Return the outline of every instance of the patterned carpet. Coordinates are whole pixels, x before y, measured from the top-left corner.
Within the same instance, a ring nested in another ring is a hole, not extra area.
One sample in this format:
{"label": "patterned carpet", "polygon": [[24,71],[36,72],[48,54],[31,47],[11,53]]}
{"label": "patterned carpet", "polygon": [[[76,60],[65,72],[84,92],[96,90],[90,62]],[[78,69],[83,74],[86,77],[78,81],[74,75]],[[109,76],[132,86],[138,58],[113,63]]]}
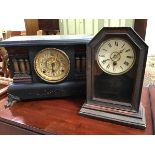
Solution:
{"label": "patterned carpet", "polygon": [[143,85],[144,87],[148,87],[154,85],[155,85],[155,56],[149,56],[147,59],[146,68],[145,69],[145,73]]}

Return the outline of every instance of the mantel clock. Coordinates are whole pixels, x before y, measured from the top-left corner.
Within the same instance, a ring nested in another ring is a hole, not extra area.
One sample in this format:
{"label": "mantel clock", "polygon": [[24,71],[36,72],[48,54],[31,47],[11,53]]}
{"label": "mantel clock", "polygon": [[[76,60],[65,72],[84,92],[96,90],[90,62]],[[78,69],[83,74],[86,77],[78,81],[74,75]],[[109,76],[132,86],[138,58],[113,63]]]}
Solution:
{"label": "mantel clock", "polygon": [[146,62],[147,57],[148,47],[145,43],[133,29],[129,27],[104,27],[89,43],[87,47],[87,99],[80,111],[80,114],[107,120],[132,126],[139,128],[145,128],[146,125],[145,120],[145,113],[144,109],[140,103],[141,92],[142,88],[144,74]]}
{"label": "mantel clock", "polygon": [[85,95],[86,83],[86,68],[86,44],[91,40],[92,36],[68,36],[55,35],[51,36],[49,35],[47,36],[22,36],[14,37],[4,40],[0,42],[0,46],[5,48],[7,50],[9,59],[8,66],[12,76],[13,80],[13,84],[10,85],[8,89],[8,101],[7,106],[12,105],[15,101],[33,99],[58,98],[62,97],[75,96],[81,96]]}

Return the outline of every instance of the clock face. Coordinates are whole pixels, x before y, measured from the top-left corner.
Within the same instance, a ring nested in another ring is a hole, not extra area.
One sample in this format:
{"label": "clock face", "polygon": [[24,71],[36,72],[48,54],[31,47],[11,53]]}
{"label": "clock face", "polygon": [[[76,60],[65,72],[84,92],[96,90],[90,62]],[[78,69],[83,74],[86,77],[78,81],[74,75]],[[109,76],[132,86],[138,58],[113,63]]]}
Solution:
{"label": "clock face", "polygon": [[120,75],[125,73],[129,71],[133,66],[135,62],[136,56],[135,58],[135,53],[134,49],[130,44],[129,42],[123,39],[119,38],[113,38],[105,41],[100,45],[96,54],[96,59],[99,66],[103,71],[109,74],[114,75]]}
{"label": "clock face", "polygon": [[36,56],[34,60],[34,67],[36,72],[40,78],[48,82],[49,82],[53,83],[62,81],[65,77],[66,78],[69,72],[70,68],[70,62],[68,56],[61,50],[54,48],[47,48],[42,50],[36,55]]}

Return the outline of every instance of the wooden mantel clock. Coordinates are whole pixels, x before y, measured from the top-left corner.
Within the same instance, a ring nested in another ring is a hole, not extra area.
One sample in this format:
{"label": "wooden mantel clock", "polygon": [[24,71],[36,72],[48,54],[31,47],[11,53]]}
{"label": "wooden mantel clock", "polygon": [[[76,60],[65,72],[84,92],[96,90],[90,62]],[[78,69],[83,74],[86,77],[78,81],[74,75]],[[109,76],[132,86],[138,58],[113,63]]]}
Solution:
{"label": "wooden mantel clock", "polygon": [[5,105],[9,106],[12,105],[15,101],[33,99],[58,98],[62,97],[75,96],[82,96],[85,94],[86,84],[86,72],[85,68],[86,64],[86,44],[91,40],[92,36],[62,36],[57,35],[55,36],[23,36],[13,37],[6,40],[0,41],[0,46],[5,48],[7,50],[9,59],[8,66],[10,70],[11,74],[13,78],[13,84],[9,86],[8,91],[8,103]]}
{"label": "wooden mantel clock", "polygon": [[146,124],[145,119],[145,113],[144,109],[140,103],[141,92],[142,88],[144,74],[146,62],[147,57],[148,47],[145,43],[133,29],[129,27],[105,27],[90,41],[87,47],[87,99],[80,111],[80,114],[98,118],[112,121],[114,122],[139,128],[145,128]]}

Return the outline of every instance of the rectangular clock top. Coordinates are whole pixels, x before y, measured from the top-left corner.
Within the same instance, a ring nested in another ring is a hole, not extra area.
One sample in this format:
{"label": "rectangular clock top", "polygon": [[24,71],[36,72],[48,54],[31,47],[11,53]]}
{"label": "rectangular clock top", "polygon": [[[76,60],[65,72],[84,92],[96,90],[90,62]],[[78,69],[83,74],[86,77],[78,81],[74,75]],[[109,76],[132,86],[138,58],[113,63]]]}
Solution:
{"label": "rectangular clock top", "polygon": [[45,35],[41,36],[18,36],[12,37],[8,39],[1,41],[0,40],[0,45],[1,47],[18,46],[25,46],[42,45],[58,45],[62,44],[66,45],[75,44],[85,44],[89,42],[92,38],[94,36],[86,35]]}

